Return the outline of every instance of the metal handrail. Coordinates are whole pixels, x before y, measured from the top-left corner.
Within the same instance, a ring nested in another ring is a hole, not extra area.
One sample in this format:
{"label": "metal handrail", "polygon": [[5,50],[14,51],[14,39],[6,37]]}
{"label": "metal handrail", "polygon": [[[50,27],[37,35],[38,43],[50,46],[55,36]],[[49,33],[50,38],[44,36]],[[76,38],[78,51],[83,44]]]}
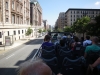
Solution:
{"label": "metal handrail", "polygon": [[32,61],[37,57],[41,56],[41,51],[42,47],[40,47],[36,52],[32,58],[31,61]]}

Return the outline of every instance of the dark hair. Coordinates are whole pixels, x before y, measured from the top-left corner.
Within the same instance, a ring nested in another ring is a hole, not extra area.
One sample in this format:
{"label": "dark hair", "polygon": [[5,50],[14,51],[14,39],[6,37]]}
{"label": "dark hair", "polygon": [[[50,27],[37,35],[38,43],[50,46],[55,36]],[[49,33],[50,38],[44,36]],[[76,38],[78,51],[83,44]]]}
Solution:
{"label": "dark hair", "polygon": [[79,38],[75,36],[74,40],[76,41],[74,42],[79,42]]}
{"label": "dark hair", "polygon": [[63,34],[66,36],[66,33]]}
{"label": "dark hair", "polygon": [[90,38],[90,36],[86,36],[86,39],[89,40]]}
{"label": "dark hair", "polygon": [[65,46],[65,41],[64,40],[60,40],[60,46]]}
{"label": "dark hair", "polygon": [[81,37],[81,41],[84,41],[84,37]]}
{"label": "dark hair", "polygon": [[52,38],[48,35],[47,35],[44,37],[44,41],[48,41]]}
{"label": "dark hair", "polygon": [[92,41],[96,43],[94,44],[98,44],[99,40],[99,38],[95,36],[96,37],[93,37]]}

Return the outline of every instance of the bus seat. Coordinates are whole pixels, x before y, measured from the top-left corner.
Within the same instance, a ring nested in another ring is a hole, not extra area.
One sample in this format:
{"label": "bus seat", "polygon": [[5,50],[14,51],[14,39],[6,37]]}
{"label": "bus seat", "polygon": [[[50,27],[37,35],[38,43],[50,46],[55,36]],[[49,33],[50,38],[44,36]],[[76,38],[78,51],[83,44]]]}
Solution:
{"label": "bus seat", "polygon": [[62,74],[65,75],[82,75],[83,74],[82,71],[82,66],[85,65],[85,61],[84,57],[80,57],[76,59],[73,60],[66,57],[65,57],[62,64]]}

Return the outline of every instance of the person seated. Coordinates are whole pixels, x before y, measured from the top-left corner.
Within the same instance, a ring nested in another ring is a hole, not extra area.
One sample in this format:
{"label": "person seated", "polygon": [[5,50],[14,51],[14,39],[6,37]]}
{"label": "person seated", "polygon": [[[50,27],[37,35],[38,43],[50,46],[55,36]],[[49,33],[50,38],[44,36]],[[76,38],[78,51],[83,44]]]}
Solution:
{"label": "person seated", "polygon": [[60,42],[61,38],[60,34],[58,37],[57,35],[57,42],[56,40],[55,45],[58,45]]}
{"label": "person seated", "polygon": [[92,50],[94,52],[96,52],[100,50],[100,47],[96,44],[98,44],[98,37],[93,37],[92,42],[92,44],[93,45],[89,46],[86,47],[84,56],[86,59],[87,54]]}
{"label": "person seated", "polygon": [[70,33],[70,38],[73,39],[73,35],[71,34]]}
{"label": "person seated", "polygon": [[92,41],[90,40],[90,36],[86,36],[86,39],[83,43],[84,48],[85,47],[92,44]]}
{"label": "person seated", "polygon": [[62,47],[66,47],[66,45],[65,41],[61,39],[59,43],[60,46]]}
{"label": "person seated", "polygon": [[91,65],[89,65],[91,69],[92,71],[93,69],[94,68],[98,66],[100,69],[100,57]]}
{"label": "person seated", "polygon": [[98,71],[99,68],[100,70],[100,56],[94,63],[89,65],[87,71],[87,75],[97,75]]}
{"label": "person seated", "polygon": [[46,35],[44,39],[44,41],[41,47],[42,47],[43,50],[44,48],[44,46],[53,46],[54,44],[50,42],[51,37],[48,35]]}
{"label": "person seated", "polygon": [[80,41],[83,46],[84,38],[85,37],[81,37]]}
{"label": "person seated", "polygon": [[66,39],[67,37],[65,32],[64,35],[63,34],[62,39]]}
{"label": "person seated", "polygon": [[[30,60],[25,62],[21,64],[20,65],[18,69],[17,68],[18,72],[18,75],[55,75],[52,71],[50,67],[44,63],[45,62],[41,59],[37,58],[32,61],[30,61]],[[59,73],[58,73],[57,75],[63,75]]]}
{"label": "person seated", "polygon": [[71,43],[71,50],[74,50],[74,47],[78,44],[82,45],[81,44],[81,42],[79,42],[79,38],[77,37],[75,37],[73,43]]}
{"label": "person seated", "polygon": [[53,39],[57,40],[58,33],[57,35],[56,33],[53,37]]}

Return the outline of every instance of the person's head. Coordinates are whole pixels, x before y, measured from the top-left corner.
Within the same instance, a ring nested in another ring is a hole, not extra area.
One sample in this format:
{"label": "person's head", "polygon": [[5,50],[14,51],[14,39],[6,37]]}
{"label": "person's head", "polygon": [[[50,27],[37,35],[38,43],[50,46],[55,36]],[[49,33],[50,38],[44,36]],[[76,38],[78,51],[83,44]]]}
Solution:
{"label": "person's head", "polygon": [[65,46],[65,42],[62,38],[60,41],[60,46]]}
{"label": "person's head", "polygon": [[64,36],[66,36],[66,33],[64,33]]}
{"label": "person's head", "polygon": [[49,42],[51,38],[49,35],[47,35],[44,37],[44,41],[45,41]]}
{"label": "person's head", "polygon": [[61,40],[61,36],[57,36],[57,39],[60,40]]}
{"label": "person's head", "polygon": [[81,37],[81,41],[84,41],[84,37]]}
{"label": "person's head", "polygon": [[21,64],[19,68],[18,67],[19,73],[19,75],[52,75],[52,72],[50,68],[40,59],[36,59],[32,61],[27,61]]}
{"label": "person's head", "polygon": [[78,37],[74,37],[75,42],[79,42],[79,38]]}
{"label": "person's head", "polygon": [[92,38],[92,43],[94,44],[98,44],[99,41],[98,36],[97,38],[96,36]]}
{"label": "person's head", "polygon": [[90,36],[86,36],[86,39],[89,40],[90,40]]}

